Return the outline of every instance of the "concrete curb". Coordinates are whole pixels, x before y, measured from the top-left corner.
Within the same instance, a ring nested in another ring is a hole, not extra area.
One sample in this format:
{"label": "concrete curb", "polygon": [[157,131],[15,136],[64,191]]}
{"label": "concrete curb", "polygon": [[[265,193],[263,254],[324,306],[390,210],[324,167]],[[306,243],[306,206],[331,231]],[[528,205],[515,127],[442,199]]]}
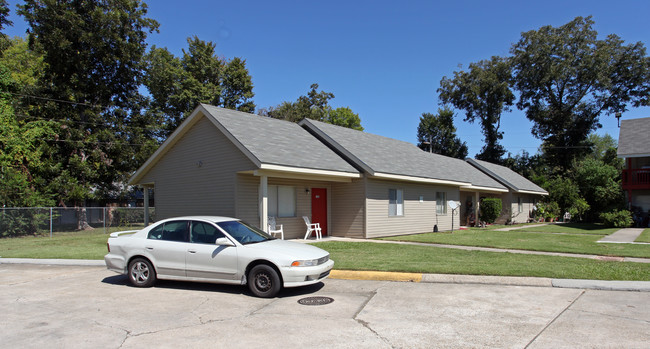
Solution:
{"label": "concrete curb", "polygon": [[423,279],[423,274],[419,273],[408,273],[392,272],[370,271],[337,270],[332,270],[329,277],[334,279],[353,280],[364,280],[387,281],[417,282],[421,282]]}
{"label": "concrete curb", "polygon": [[553,280],[553,287],[562,288],[594,289],[597,290],[620,291],[627,291],[650,292],[650,282],[644,281],[616,281],[594,280],[557,279]]}
{"label": "concrete curb", "polygon": [[617,281],[595,280],[557,279],[538,277],[489,276],[471,275],[437,274],[404,273],[394,272],[358,271],[344,270],[332,270],[330,278],[334,279],[357,280],[392,281],[403,282],[441,283],[516,286],[543,287],[570,288],[616,291],[627,291],[650,292],[650,281]]}
{"label": "concrete curb", "polygon": [[69,259],[38,259],[16,258],[0,258],[0,264],[23,264],[46,265],[54,265],[77,266],[107,266],[103,260],[91,260]]}
{"label": "concrete curb", "polygon": [[[491,276],[445,274],[431,274],[392,272],[371,271],[332,270],[329,277],[333,279],[354,280],[367,280],[401,282],[442,283],[516,286],[547,287],[604,290],[613,291],[627,291],[650,292],[650,281],[617,281],[595,280],[558,279],[535,277]],[[105,267],[105,262],[101,260],[55,259],[0,258],[0,264],[60,265],[65,266],[84,266]]]}

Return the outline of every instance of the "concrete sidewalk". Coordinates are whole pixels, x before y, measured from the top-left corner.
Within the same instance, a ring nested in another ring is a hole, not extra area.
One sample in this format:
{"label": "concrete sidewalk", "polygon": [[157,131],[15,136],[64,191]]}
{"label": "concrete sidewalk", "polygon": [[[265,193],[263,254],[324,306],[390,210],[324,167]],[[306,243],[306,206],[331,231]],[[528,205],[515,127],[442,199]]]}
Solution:
{"label": "concrete sidewalk", "polygon": [[627,228],[619,230],[612,234],[605,237],[598,241],[600,243],[636,243],[634,242],[644,230],[643,228]]}
{"label": "concrete sidewalk", "polygon": [[543,226],[551,224],[552,223],[546,223],[542,224],[526,225],[514,226],[506,228],[495,229],[495,231],[509,231],[527,228],[531,228]]}
{"label": "concrete sidewalk", "polygon": [[[650,292],[650,281],[622,281],[588,280],[556,279],[537,277],[489,276],[473,275],[435,274],[367,271],[333,270],[330,275],[332,279],[355,280],[364,280],[431,283],[492,285],[541,287],[567,288],[601,290],[624,291]],[[98,260],[35,259],[10,258],[0,258],[0,264],[21,264],[67,266],[84,266],[101,267],[105,266],[104,261]]]}

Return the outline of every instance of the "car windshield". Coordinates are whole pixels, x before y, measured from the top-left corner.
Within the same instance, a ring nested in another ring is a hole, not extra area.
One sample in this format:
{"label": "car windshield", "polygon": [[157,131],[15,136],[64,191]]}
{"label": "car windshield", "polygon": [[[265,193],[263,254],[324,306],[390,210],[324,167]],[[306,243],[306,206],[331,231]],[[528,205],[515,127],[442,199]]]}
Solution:
{"label": "car windshield", "polygon": [[273,237],[257,228],[246,223],[239,221],[228,221],[224,222],[220,222],[216,223],[217,225],[240,243],[243,244],[247,244],[256,243],[268,240],[274,239]]}

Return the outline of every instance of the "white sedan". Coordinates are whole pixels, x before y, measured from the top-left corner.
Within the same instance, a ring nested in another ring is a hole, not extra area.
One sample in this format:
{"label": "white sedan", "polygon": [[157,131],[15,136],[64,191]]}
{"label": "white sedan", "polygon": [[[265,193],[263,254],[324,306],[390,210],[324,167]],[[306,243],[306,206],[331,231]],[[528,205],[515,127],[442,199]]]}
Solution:
{"label": "white sedan", "polygon": [[318,283],[328,276],[334,264],[327,251],[307,244],[276,239],[255,227],[233,218],[205,216],[181,217],[163,220],[141,230],[112,233],[107,243],[109,253],[104,258],[108,269],[123,274],[127,274],[132,284],[138,287],[148,287],[153,285],[157,279],[177,280],[248,285],[253,294],[260,297],[274,297],[282,287],[294,287]]}

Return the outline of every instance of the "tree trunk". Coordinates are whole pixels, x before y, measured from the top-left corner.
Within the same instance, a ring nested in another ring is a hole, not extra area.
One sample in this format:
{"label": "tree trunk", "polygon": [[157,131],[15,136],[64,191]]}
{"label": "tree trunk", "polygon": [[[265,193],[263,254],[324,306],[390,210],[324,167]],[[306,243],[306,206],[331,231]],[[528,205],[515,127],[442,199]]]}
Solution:
{"label": "tree trunk", "polygon": [[82,230],[91,230],[95,229],[88,224],[88,223],[86,207],[85,206],[83,207],[79,207],[77,208],[78,214],[77,213],[78,221],[77,230],[81,231]]}

